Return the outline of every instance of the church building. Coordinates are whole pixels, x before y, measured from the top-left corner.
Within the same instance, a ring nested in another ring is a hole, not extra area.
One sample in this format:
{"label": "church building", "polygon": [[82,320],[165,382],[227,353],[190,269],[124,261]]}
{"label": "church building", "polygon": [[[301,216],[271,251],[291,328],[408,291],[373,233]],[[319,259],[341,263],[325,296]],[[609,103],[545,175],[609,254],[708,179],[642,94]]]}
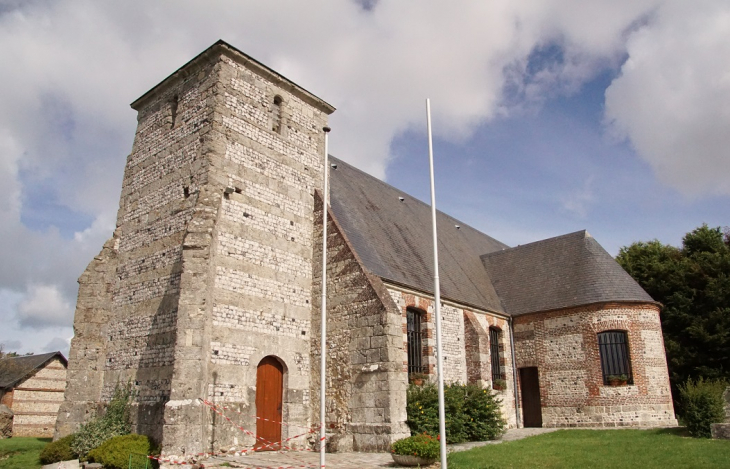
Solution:
{"label": "church building", "polygon": [[[59,411],[56,436],[71,434],[120,386],[130,382],[135,392],[133,428],[162,442],[163,454],[184,458],[197,453],[235,446],[259,446],[284,441],[289,448],[311,447],[317,438],[306,432],[319,422],[319,347],[323,213],[327,209],[327,450],[384,451],[395,440],[406,436],[406,393],[410,375],[419,374],[435,381],[434,299],[430,208],[422,202],[334,157],[324,169],[324,126],[336,108],[223,41],[218,41],[131,104],[138,113],[138,127],[125,169],[115,232],[80,277],[65,399]],[[509,426],[577,427],[676,426],[659,317],[660,307],[585,230],[513,248],[443,213],[438,213],[444,377],[447,382],[477,383],[499,394]],[[245,433],[211,410],[204,401],[223,407]],[[323,194],[323,170],[329,170],[330,194]]]}

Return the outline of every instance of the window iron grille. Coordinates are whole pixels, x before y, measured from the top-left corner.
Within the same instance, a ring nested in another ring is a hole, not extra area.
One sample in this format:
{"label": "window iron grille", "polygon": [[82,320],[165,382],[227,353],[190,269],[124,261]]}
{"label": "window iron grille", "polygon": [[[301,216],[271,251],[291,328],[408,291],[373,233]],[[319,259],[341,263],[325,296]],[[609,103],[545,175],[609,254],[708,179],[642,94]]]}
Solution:
{"label": "window iron grille", "polygon": [[415,310],[407,309],[407,335],[408,369],[408,373],[426,373],[427,369],[423,362],[423,356],[422,352],[423,348],[421,320],[423,315]]}
{"label": "window iron grille", "polygon": [[624,331],[606,331],[598,334],[599,351],[604,384],[609,384],[609,377],[614,377],[625,376],[628,384],[633,384],[633,379],[631,367],[627,333]]}
{"label": "window iron grille", "polygon": [[502,372],[500,361],[500,354],[499,347],[501,335],[501,331],[495,328],[489,328],[489,339],[490,351],[491,371],[493,387],[498,380],[504,380],[504,375]]}

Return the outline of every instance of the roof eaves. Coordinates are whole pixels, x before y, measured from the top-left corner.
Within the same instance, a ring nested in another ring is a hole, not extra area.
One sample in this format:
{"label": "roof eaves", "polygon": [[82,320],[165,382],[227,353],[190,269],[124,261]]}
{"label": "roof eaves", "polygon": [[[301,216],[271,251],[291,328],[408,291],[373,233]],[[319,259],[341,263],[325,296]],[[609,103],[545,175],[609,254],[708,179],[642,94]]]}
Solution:
{"label": "roof eaves", "polygon": [[[442,300],[450,303],[476,309],[506,318],[510,317],[510,314],[504,311],[498,311],[492,308],[483,305],[479,305],[458,299],[455,299],[448,296],[441,295]],[[392,285],[397,288],[405,289],[420,293],[432,297],[435,295],[433,291],[421,289],[383,276],[379,276],[386,285]]]}
{"label": "roof eaves", "polygon": [[549,313],[559,311],[577,308],[589,307],[597,305],[608,304],[644,305],[649,304],[662,308],[662,304],[653,300],[649,301],[636,299],[637,300],[600,300],[587,303],[573,304],[574,305],[566,304],[565,306],[553,307],[548,309],[515,313],[511,313],[513,317],[522,317],[537,314]]}
{"label": "roof eaves", "polygon": [[8,358],[5,360],[11,360],[14,358],[27,358],[32,357],[39,358],[44,356],[42,355],[47,355],[43,360],[26,369],[20,371],[22,374],[4,383],[0,383],[0,389],[6,389],[13,388],[20,382],[28,378],[37,370],[45,365],[54,358],[59,357],[66,367],[68,366],[68,361],[64,355],[59,351],[51,352],[34,356],[24,356]]}

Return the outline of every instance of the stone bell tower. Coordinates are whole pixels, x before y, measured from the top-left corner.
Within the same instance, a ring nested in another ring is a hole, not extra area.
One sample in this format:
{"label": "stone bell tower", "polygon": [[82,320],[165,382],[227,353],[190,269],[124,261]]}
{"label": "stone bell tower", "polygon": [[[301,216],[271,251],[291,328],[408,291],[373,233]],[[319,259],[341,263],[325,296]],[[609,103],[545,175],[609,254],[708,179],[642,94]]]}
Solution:
{"label": "stone bell tower", "polygon": [[[205,399],[240,411],[246,428],[255,429],[264,405],[293,426],[310,426],[310,359],[314,192],[321,189],[324,142],[323,128],[335,108],[226,43],[220,40],[131,104],[139,116],[132,152],[128,155],[115,233],[81,276],[69,365],[69,381],[57,426],[58,437],[70,433],[86,420],[98,401],[108,400],[117,384],[131,383],[136,393],[134,430],[162,440],[164,453],[185,456],[235,442],[252,445],[255,440],[220,422],[198,399]],[[278,403],[260,401],[263,391],[282,395]],[[280,431],[286,439],[289,426],[259,431]]]}

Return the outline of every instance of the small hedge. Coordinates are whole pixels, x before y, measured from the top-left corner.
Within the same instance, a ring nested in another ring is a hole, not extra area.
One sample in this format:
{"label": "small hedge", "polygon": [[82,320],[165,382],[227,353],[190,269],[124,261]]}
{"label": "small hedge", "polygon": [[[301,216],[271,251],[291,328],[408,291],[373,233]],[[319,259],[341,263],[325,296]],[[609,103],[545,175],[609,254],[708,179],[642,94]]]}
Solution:
{"label": "small hedge", "polygon": [[427,434],[421,434],[398,440],[392,444],[391,451],[396,454],[403,455],[411,455],[426,459],[431,459],[438,458],[440,454],[440,442],[436,439]]}
{"label": "small hedge", "polygon": [[[456,383],[444,386],[446,436],[448,444],[469,441],[480,441],[497,439],[505,432],[506,423],[501,414],[500,405],[501,401],[491,389],[485,389],[475,384],[464,385]],[[423,386],[410,385],[408,390],[407,399],[407,423],[413,435],[425,433],[434,436],[439,434],[438,405],[438,391],[435,384],[427,384]]]}
{"label": "small hedge", "polygon": [[683,412],[682,418],[691,436],[707,438],[711,437],[711,423],[721,423],[725,418],[723,393],[728,384],[723,380],[705,380],[701,377],[694,381],[690,379],[683,385],[679,385],[680,398],[682,403]]}
{"label": "small hedge", "polygon": [[78,456],[71,448],[72,443],[76,434],[72,434],[46,445],[40,453],[39,460],[44,465],[76,459]]}
{"label": "small hedge", "polygon": [[105,469],[127,469],[129,465],[130,454],[134,453],[143,455],[158,454],[157,446],[146,435],[131,434],[111,438],[93,450],[89,451],[88,456],[89,461],[94,462],[101,463]]}

